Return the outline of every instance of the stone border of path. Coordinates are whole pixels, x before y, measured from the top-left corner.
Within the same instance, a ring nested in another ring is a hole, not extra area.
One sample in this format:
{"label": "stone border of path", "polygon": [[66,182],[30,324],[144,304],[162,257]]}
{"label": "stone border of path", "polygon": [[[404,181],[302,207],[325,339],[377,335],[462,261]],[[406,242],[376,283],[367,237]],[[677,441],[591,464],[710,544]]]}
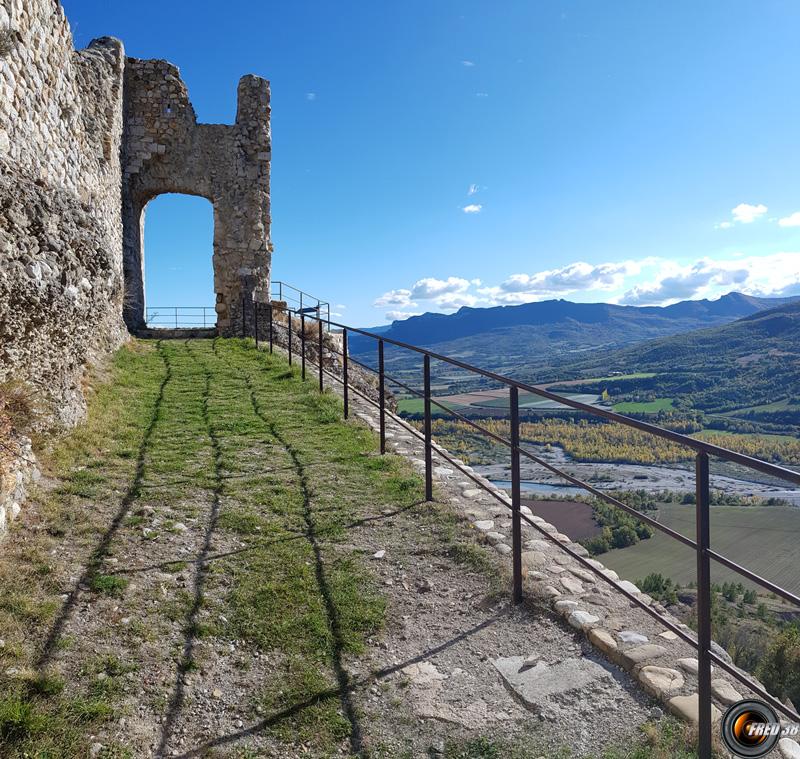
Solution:
{"label": "stone border of path", "polygon": [[[547,540],[523,520],[523,574],[526,591],[549,604],[553,612],[581,634],[609,660],[630,673],[647,693],[660,702],[674,715],[693,725],[698,723],[697,660],[695,650],[673,632],[665,629],[652,617],[592,573],[581,567],[559,544],[584,558],[596,569],[665,617],[674,625],[688,632],[692,630],[629,580],[621,580],[615,572],[589,556],[586,549],[523,505],[522,510],[539,528],[553,537],[555,541]],[[434,440],[433,445],[433,472],[440,498],[451,505],[474,528],[477,540],[505,558],[511,554],[511,498]],[[409,459],[417,471],[425,473],[424,443],[410,431],[407,424],[387,409],[385,423],[387,448]],[[731,704],[756,695],[712,668],[712,716],[716,722]],[[380,430],[379,411],[351,386],[350,412],[374,431]],[[336,380],[335,393],[342,394],[341,364],[338,355],[324,355],[326,378]],[[777,746],[783,759],[800,759],[800,744],[789,738],[782,738]],[[735,666],[727,652],[713,640],[711,649],[731,666]],[[736,669],[763,688],[762,684],[748,672]]]}

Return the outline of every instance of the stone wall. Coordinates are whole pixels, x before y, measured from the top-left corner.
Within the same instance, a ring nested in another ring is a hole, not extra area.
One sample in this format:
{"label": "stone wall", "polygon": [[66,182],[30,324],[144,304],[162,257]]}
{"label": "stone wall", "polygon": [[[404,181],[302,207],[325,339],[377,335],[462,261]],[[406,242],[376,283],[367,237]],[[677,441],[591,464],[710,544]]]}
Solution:
{"label": "stone wall", "polygon": [[[156,195],[170,191],[200,195],[211,200],[215,212],[214,265],[219,332],[227,335],[241,330],[241,301],[268,298],[271,249],[269,238],[269,84],[251,75],[240,80],[237,118],[234,125],[199,124],[177,68],[167,62],[126,59],[121,41],[110,38],[95,39],[86,50],[75,51],[69,24],[58,0],[0,0],[0,387],[23,385],[42,411],[37,426],[62,428],[74,425],[85,413],[85,401],[81,386],[86,367],[112,352],[128,337],[126,327],[142,328],[145,315],[142,230],[145,205]],[[0,457],[0,531],[18,511],[34,463],[30,446],[17,430],[0,430],[3,451],[25,450],[25,455]]]}
{"label": "stone wall", "polygon": [[95,40],[86,50],[75,52],[69,25],[59,4],[51,0],[0,0],[0,29],[6,29],[3,38],[10,41],[0,56],[0,383],[12,378],[28,380],[47,401],[56,421],[66,426],[74,423],[84,411],[80,383],[84,366],[95,357],[116,348],[126,336],[120,313],[123,295],[120,150],[121,146],[124,55],[121,43],[112,39]]}

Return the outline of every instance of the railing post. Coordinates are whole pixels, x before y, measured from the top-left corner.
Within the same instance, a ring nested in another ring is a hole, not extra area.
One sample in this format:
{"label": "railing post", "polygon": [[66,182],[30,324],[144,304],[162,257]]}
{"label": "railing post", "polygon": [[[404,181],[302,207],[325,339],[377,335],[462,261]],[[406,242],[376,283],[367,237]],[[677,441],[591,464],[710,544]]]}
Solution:
{"label": "railing post", "polygon": [[271,302],[269,305],[269,352],[273,354],[273,307]]}
{"label": "railing post", "polygon": [[206,328],[206,307],[203,307],[203,327]]}
{"label": "railing post", "polygon": [[348,335],[347,330],[345,327],[342,332],[343,375],[343,392],[344,414],[346,420],[349,416],[349,398],[348,375]]}
{"label": "railing post", "polygon": [[433,501],[432,472],[432,446],[431,423],[431,395],[430,372],[430,355],[426,353],[424,356],[424,410],[425,458],[425,485],[426,501]]}
{"label": "railing post", "polygon": [[259,347],[259,333],[258,310],[258,304],[254,299],[253,304],[254,328],[254,334],[256,349],[260,348]]}
{"label": "railing post", "polygon": [[282,290],[283,283],[280,281],[278,282],[279,286],[279,296],[278,300],[282,302],[283,301]]}
{"label": "railing post", "polygon": [[324,390],[323,365],[323,327],[321,319],[318,318],[317,322],[318,324],[318,358],[319,380],[319,390],[321,394]]}
{"label": "railing post", "polygon": [[305,335],[305,314],[301,311],[300,319],[301,317],[301,376],[304,381],[306,378],[306,358]]}
{"label": "railing post", "polygon": [[175,307],[175,312],[174,316],[175,320],[175,327],[177,330],[178,326],[178,309],[179,308]]}
{"label": "railing post", "polygon": [[287,307],[288,327],[288,355],[289,361],[290,367],[293,363],[292,344],[292,317],[291,312]]}
{"label": "railing post", "polygon": [[378,361],[379,383],[379,417],[380,439],[380,451],[382,455],[385,454],[386,447],[385,442],[385,385],[384,362],[384,342],[381,338],[378,342]]}
{"label": "railing post", "polygon": [[510,386],[511,458],[512,494],[512,533],[513,603],[517,604],[522,602],[523,595],[522,588],[522,563],[521,559],[522,551],[521,524],[521,498],[519,432],[519,394],[517,386]]}
{"label": "railing post", "polygon": [[705,452],[698,452],[696,459],[696,531],[697,553],[697,626],[698,650],[698,717],[699,721],[698,744],[698,759],[711,759],[712,754],[711,666],[710,650],[711,646],[711,596],[710,559],[708,552],[710,545],[710,501],[709,478],[709,458]]}

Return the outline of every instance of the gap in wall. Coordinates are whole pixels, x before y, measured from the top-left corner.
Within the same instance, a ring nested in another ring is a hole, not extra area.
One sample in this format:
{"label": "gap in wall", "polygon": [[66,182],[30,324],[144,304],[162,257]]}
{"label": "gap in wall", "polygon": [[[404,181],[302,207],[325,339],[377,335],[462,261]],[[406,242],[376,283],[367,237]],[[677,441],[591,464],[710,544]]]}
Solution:
{"label": "gap in wall", "polygon": [[148,326],[165,328],[180,327],[213,327],[216,323],[214,281],[212,259],[213,253],[214,217],[212,204],[204,198],[172,193],[157,196],[146,206],[144,216],[144,250],[146,315]]}

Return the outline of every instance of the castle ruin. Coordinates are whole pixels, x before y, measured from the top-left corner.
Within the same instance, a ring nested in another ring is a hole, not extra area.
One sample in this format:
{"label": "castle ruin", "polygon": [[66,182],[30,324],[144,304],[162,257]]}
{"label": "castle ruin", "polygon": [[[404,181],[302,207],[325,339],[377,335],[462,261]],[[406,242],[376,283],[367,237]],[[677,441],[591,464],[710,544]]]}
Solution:
{"label": "castle ruin", "polygon": [[184,193],[208,198],[214,209],[214,279],[218,333],[225,335],[241,331],[243,300],[268,300],[271,256],[269,196],[270,141],[268,81],[248,75],[239,82],[237,115],[234,125],[199,124],[177,67],[165,61],[127,58],[121,41],[111,38],[96,39],[84,50],[75,51],[68,21],[58,0],[0,0],[0,382],[20,377],[41,390],[61,423],[70,426],[84,413],[81,380],[85,365],[117,348],[129,333],[145,326],[143,223],[146,203],[162,193]]}

